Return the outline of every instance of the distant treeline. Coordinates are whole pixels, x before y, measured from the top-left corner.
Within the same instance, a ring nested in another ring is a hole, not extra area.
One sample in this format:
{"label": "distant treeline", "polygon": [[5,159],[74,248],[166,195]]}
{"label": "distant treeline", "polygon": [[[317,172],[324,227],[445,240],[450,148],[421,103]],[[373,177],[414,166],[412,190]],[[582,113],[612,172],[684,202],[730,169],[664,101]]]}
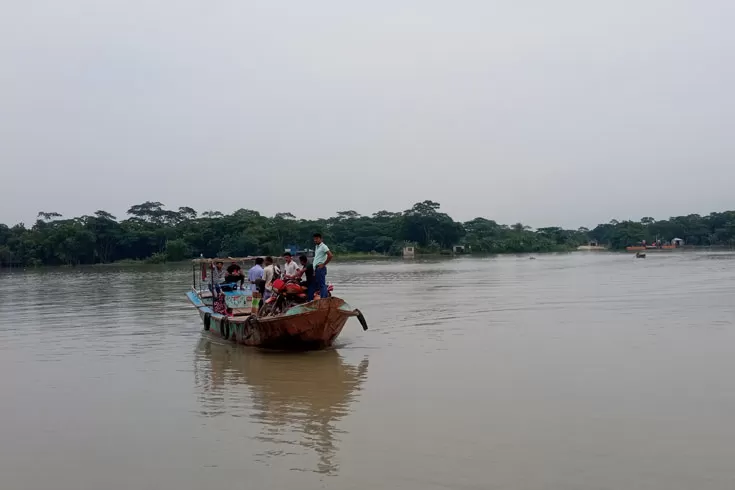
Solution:
{"label": "distant treeline", "polygon": [[241,209],[227,215],[212,210],[199,214],[189,206],[169,211],[159,202],[147,202],[132,206],[126,213],[130,216],[122,221],[101,209],[92,215],[66,219],[54,212],[41,212],[31,228],[21,224],[10,227],[0,223],[0,266],[68,265],[106,263],[123,260],[145,260],[151,262],[176,261],[196,256],[243,256],[263,254],[279,254],[289,245],[310,247],[314,231],[321,232],[332,250],[338,253],[370,253],[398,255],[405,245],[413,245],[422,253],[439,253],[460,244],[473,253],[485,254],[560,251],[571,250],[592,240],[616,250],[647,240],[682,238],[689,245],[732,245],[735,241],[735,211],[713,213],[707,216],[689,215],[658,221],[648,217],[637,221],[612,221],[592,229],[569,230],[556,227],[532,229],[520,223],[508,226],[480,217],[461,224],[441,211],[439,203],[425,200],[402,212],[379,211],[370,216],[362,216],[354,211],[343,211],[330,218],[314,220],[297,219],[292,213],[279,213],[272,217],[263,216],[257,211]]}

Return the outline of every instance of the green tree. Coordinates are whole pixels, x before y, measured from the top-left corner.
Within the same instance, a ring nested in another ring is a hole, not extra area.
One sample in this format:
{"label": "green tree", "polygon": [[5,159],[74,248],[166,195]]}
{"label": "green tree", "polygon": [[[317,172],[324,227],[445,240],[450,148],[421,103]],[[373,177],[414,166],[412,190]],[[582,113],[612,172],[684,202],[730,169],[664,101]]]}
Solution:
{"label": "green tree", "polygon": [[421,246],[428,246],[434,241],[441,247],[450,247],[462,237],[464,230],[460,224],[455,222],[446,214],[439,212],[440,204],[433,201],[427,200],[416,204],[410,209],[403,212],[404,238],[417,243]]}
{"label": "green tree", "polygon": [[167,260],[174,261],[181,261],[191,257],[191,253],[189,245],[185,241],[181,239],[176,239],[167,241],[166,246],[166,254]]}
{"label": "green tree", "polygon": [[645,241],[683,239],[689,245],[735,247],[735,211],[714,212],[704,216],[693,214],[658,220],[647,216],[638,221],[610,221],[590,229],[583,227],[571,230],[552,226],[534,230],[520,222],[508,227],[486,218],[479,217],[465,223],[458,223],[442,211],[438,202],[427,200],[415,204],[404,212],[380,211],[365,217],[353,210],[339,211],[334,217],[311,220],[297,218],[293,213],[279,213],[272,217],[265,216],[254,210],[240,209],[230,214],[209,210],[200,215],[192,208],[183,206],[171,211],[159,202],[150,200],[130,207],[127,219],[119,220],[107,211],[99,210],[92,215],[65,220],[59,213],[42,211],[30,229],[21,223],[11,227],[0,224],[0,265],[71,265],[113,261],[123,259],[144,259],[154,262],[185,259],[192,256],[279,254],[289,244],[310,247],[314,231],[321,231],[332,249],[337,253],[354,252],[399,254],[407,243],[423,251],[439,252],[459,243],[465,244],[475,253],[537,252],[573,249],[591,239],[618,250]]}

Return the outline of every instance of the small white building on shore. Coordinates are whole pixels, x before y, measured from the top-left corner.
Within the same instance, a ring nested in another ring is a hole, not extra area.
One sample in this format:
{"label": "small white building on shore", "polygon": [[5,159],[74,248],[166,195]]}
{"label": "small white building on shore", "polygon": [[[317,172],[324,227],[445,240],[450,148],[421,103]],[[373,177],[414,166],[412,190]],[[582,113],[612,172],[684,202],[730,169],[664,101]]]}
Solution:
{"label": "small white building on shore", "polygon": [[602,246],[600,246],[598,242],[594,240],[589,242],[588,241],[588,245],[583,245],[578,247],[577,250],[580,251],[602,251],[606,250],[606,247]]}

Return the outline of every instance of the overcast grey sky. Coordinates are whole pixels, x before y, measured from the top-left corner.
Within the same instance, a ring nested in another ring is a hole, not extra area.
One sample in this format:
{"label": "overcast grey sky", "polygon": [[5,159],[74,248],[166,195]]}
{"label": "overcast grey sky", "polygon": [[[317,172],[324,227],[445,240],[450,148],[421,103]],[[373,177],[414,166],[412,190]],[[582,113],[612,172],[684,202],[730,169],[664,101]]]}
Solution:
{"label": "overcast grey sky", "polygon": [[734,208],[735,4],[732,0],[684,1],[670,0],[440,1],[436,0],[302,1],[4,0],[0,20],[0,223],[32,222],[39,209],[74,216],[103,209],[122,217],[130,205],[153,199],[168,205],[230,211],[243,207],[269,214],[287,210],[301,217],[329,216],[338,210],[402,210],[419,200],[434,199],[456,220],[484,216],[506,223],[521,221],[530,225],[588,226],[614,218],[658,217]]}

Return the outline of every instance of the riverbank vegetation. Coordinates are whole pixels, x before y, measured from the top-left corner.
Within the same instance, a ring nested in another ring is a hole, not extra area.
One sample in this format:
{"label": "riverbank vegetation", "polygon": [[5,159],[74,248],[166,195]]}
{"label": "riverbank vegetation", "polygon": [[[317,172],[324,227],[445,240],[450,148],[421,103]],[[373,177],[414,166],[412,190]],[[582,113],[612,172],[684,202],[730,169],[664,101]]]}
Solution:
{"label": "riverbank vegetation", "polygon": [[241,209],[226,215],[216,211],[200,213],[189,207],[168,210],[161,202],[147,202],[132,206],[122,220],[105,211],[70,219],[53,212],[41,212],[33,225],[0,225],[0,266],[69,265],[107,263],[118,261],[145,261],[152,263],[183,260],[195,256],[244,256],[262,254],[280,254],[289,244],[307,248],[315,231],[323,233],[326,241],[337,254],[377,255],[399,255],[406,244],[416,246],[419,253],[440,253],[462,244],[468,252],[485,254],[560,251],[570,250],[594,240],[613,249],[618,249],[647,240],[682,238],[689,245],[730,246],[735,242],[735,211],[675,217],[660,221],[647,217],[637,221],[612,221],[592,229],[582,228],[571,230],[555,227],[533,229],[520,223],[503,225],[487,218],[478,218],[462,223],[441,212],[439,202],[423,201],[402,212],[379,211],[369,216],[363,216],[354,211],[342,211],[329,218],[313,220],[299,219],[287,211],[268,218],[253,210]]}

